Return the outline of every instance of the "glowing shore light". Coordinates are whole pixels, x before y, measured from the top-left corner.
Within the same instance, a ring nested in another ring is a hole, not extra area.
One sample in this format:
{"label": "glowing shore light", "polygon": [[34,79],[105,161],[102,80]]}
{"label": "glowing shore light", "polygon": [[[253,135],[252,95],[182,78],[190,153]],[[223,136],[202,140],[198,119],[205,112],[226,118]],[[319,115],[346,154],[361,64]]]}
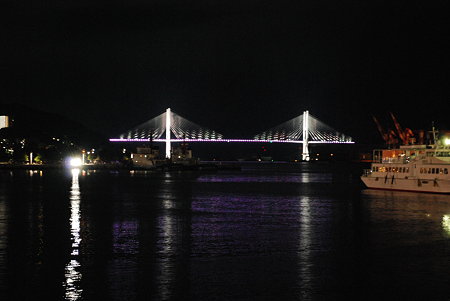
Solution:
{"label": "glowing shore light", "polygon": [[445,138],[444,140],[444,144],[447,146],[450,145],[450,138]]}
{"label": "glowing shore light", "polygon": [[74,157],[69,159],[69,165],[72,167],[78,167],[82,165],[82,161],[81,158],[77,157]]}

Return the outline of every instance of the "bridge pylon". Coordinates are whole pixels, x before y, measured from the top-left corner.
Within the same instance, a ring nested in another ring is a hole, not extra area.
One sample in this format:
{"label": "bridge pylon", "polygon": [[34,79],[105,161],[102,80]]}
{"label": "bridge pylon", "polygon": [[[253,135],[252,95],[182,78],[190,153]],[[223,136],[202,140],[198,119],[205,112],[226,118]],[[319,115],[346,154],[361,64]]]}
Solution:
{"label": "bridge pylon", "polygon": [[172,123],[171,118],[171,109],[169,108],[166,109],[166,113],[165,134],[165,153],[166,151],[165,157],[168,159],[172,158],[171,157],[171,127]]}
{"label": "bridge pylon", "polygon": [[302,126],[303,137],[302,150],[303,148],[302,155],[302,160],[305,161],[310,161],[309,150],[309,111],[304,111],[303,116],[303,128]]}

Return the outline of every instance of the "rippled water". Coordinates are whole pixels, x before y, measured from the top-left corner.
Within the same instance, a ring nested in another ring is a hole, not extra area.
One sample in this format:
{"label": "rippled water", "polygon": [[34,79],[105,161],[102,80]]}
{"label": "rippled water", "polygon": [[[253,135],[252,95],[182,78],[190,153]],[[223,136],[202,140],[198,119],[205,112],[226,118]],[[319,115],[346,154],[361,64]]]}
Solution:
{"label": "rippled water", "polygon": [[442,195],[365,190],[358,178],[363,166],[336,164],[245,164],[242,171],[196,172],[180,172],[42,171],[0,171],[0,282],[1,300],[174,300],[277,300],[357,298],[362,299],[409,298],[447,299],[450,288],[450,195]]}

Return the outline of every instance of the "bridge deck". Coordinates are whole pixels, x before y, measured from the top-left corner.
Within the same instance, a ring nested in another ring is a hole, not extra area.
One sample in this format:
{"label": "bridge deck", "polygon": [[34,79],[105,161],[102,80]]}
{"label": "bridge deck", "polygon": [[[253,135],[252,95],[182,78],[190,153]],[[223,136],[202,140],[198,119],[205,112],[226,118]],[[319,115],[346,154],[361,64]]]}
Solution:
{"label": "bridge deck", "polygon": [[[300,144],[305,143],[301,140],[264,140],[242,139],[170,139],[170,142],[180,142],[178,143],[187,142],[222,142],[249,143],[295,143]],[[151,142],[149,141],[158,142],[162,142],[164,143],[168,141],[165,139],[133,139],[117,138],[113,138],[108,141],[115,142]],[[333,140],[328,141],[324,140],[325,141],[307,141],[311,144],[318,143],[346,144],[353,144],[353,141],[331,141]]]}

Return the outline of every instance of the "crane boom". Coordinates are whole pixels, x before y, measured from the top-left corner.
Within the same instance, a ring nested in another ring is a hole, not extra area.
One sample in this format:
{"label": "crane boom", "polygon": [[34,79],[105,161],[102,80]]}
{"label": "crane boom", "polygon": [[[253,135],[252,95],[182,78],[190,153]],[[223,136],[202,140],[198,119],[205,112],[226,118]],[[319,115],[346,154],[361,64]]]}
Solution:
{"label": "crane boom", "polygon": [[400,139],[404,144],[408,144],[408,140],[407,136],[403,130],[401,126],[391,111],[390,113],[391,117],[394,123],[395,127],[397,131],[398,136]]}
{"label": "crane boom", "polygon": [[385,132],[383,128],[375,116],[372,116],[373,119],[382,138],[387,144],[389,139],[389,134],[386,132]]}

